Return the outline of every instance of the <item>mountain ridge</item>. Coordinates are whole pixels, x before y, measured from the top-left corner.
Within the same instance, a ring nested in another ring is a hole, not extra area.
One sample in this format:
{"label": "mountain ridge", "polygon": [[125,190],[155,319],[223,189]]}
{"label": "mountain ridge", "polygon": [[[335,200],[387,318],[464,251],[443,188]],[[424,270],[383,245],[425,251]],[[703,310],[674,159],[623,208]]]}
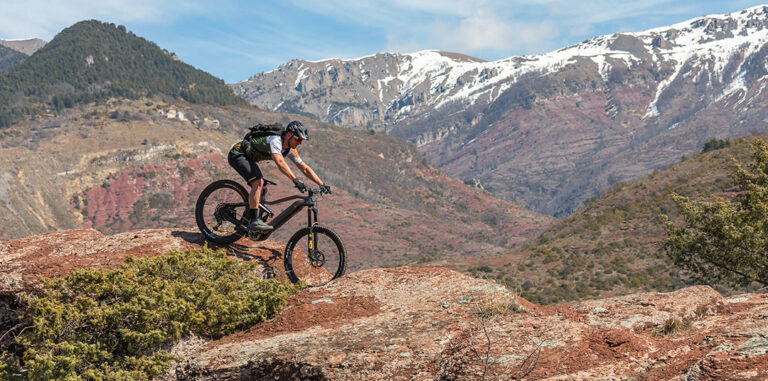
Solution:
{"label": "mountain ridge", "polygon": [[[491,78],[502,81],[534,72],[546,74],[567,64],[569,60],[578,57],[592,57],[600,68],[601,73],[606,80],[610,70],[610,64],[600,57],[611,54],[610,58],[626,59],[624,63],[630,63],[633,55],[652,54],[654,48],[667,49],[661,54],[683,56],[676,59],[682,64],[691,58],[692,49],[674,49],[681,46],[699,43],[715,42],[714,47],[722,47],[716,43],[727,38],[746,37],[754,39],[755,35],[747,35],[750,28],[762,33],[758,36],[763,42],[768,40],[768,33],[764,25],[754,26],[755,18],[768,12],[768,6],[760,5],[738,12],[702,16],[668,26],[652,28],[641,32],[624,32],[590,38],[581,43],[562,48],[546,54],[514,56],[493,61],[485,61],[458,53],[427,50],[405,54],[384,52],[349,60],[334,58],[312,61],[296,59],[272,71],[256,74],[247,80],[232,84],[240,95],[251,101],[244,91],[244,83],[261,76],[279,71],[286,66],[308,64],[329,64],[336,61],[344,65],[365,65],[367,59],[383,56],[403,57],[413,67],[412,71],[400,69],[405,72],[403,77],[395,77],[405,84],[397,96],[404,96],[410,88],[408,84],[418,85],[425,80],[419,74],[437,77],[437,73],[449,63],[470,63],[466,69],[458,65],[449,69],[458,73],[448,77],[442,84],[453,82],[467,72],[478,71],[483,75],[475,87],[446,99],[438,97],[429,101],[437,102],[436,109],[443,103],[454,101],[469,94],[478,96],[492,90],[483,88],[496,83]],[[633,37],[643,40],[641,45],[624,37]],[[452,56],[467,56],[468,60],[455,60]],[[269,107],[265,102],[265,109],[279,110],[280,106]],[[299,74],[296,78],[297,85],[305,78]],[[745,41],[732,41],[728,46],[737,45]],[[503,87],[492,91],[497,94],[505,91]],[[711,45],[702,47],[701,50],[713,49]],[[743,17],[729,17],[734,14],[747,15]],[[740,28],[735,35],[730,28]],[[719,62],[721,71],[726,62]],[[489,71],[497,73],[490,76],[485,76]],[[316,115],[324,120],[323,115]],[[739,25],[732,25],[734,21]],[[478,93],[477,88],[483,91]]]}
{"label": "mountain ridge", "polygon": [[1,45],[19,52],[27,56],[30,56],[45,45],[47,43],[45,41],[37,38],[31,38],[27,39],[5,40],[0,39],[0,45]]}

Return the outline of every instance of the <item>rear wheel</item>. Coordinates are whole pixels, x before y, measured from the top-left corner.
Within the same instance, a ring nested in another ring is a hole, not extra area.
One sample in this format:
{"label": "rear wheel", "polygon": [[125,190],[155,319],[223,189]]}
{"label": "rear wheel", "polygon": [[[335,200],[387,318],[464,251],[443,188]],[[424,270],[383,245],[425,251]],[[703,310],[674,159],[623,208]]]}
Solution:
{"label": "rear wheel", "polygon": [[289,240],[285,250],[284,261],[285,270],[290,280],[295,283],[302,279],[309,286],[320,286],[344,274],[346,254],[344,244],[336,233],[324,227],[317,226],[312,229],[314,237],[310,241],[309,228],[304,228],[295,233]]}
{"label": "rear wheel", "polygon": [[239,183],[229,180],[218,180],[207,186],[201,193],[197,201],[195,211],[195,217],[198,227],[207,240],[221,244],[229,244],[236,241],[246,233],[239,225],[245,224],[244,215],[247,210],[248,200],[248,194]]}

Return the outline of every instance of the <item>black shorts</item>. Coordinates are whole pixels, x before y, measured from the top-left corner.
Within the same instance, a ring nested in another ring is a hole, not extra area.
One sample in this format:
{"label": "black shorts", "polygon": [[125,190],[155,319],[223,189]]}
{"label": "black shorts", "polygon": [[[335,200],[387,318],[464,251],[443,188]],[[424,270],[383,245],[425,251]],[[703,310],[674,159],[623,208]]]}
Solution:
{"label": "black shorts", "polygon": [[244,155],[230,152],[228,156],[228,162],[246,182],[250,186],[252,182],[263,178],[262,173],[256,163],[251,161]]}

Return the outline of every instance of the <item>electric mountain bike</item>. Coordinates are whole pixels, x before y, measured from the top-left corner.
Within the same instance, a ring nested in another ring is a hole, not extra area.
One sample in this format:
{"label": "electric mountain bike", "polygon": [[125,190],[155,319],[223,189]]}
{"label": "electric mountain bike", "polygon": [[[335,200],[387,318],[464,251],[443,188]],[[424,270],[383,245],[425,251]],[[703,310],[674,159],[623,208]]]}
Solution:
{"label": "electric mountain bike", "polygon": [[[289,239],[284,252],[284,265],[287,276],[295,283],[303,279],[308,286],[320,286],[342,275],[345,270],[346,251],[343,242],[337,234],[328,228],[318,225],[317,196],[325,193],[319,188],[307,188],[307,196],[295,195],[271,201],[266,199],[268,186],[277,184],[264,178],[265,183],[263,188],[257,216],[275,229],[265,232],[248,232],[249,219],[247,215],[248,207],[248,193],[242,185],[232,180],[218,180],[207,186],[201,193],[196,203],[195,216],[198,227],[208,241],[226,245],[234,242],[246,235],[251,239],[257,241],[265,240],[275,231],[306,207],[308,216],[307,227],[300,229]],[[291,200],[296,200],[276,216],[268,206]]]}

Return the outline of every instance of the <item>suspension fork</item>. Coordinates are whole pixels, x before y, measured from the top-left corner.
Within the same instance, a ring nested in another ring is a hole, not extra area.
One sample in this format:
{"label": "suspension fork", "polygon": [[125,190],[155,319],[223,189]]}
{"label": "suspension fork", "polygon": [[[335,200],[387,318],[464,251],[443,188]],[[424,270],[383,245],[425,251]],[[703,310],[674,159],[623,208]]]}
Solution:
{"label": "suspension fork", "polygon": [[314,232],[314,228],[317,224],[318,217],[317,216],[318,212],[316,207],[312,206],[311,208],[308,208],[308,226],[309,230],[308,241],[308,253],[311,259],[315,259],[315,254],[318,248],[317,245],[317,238]]}

